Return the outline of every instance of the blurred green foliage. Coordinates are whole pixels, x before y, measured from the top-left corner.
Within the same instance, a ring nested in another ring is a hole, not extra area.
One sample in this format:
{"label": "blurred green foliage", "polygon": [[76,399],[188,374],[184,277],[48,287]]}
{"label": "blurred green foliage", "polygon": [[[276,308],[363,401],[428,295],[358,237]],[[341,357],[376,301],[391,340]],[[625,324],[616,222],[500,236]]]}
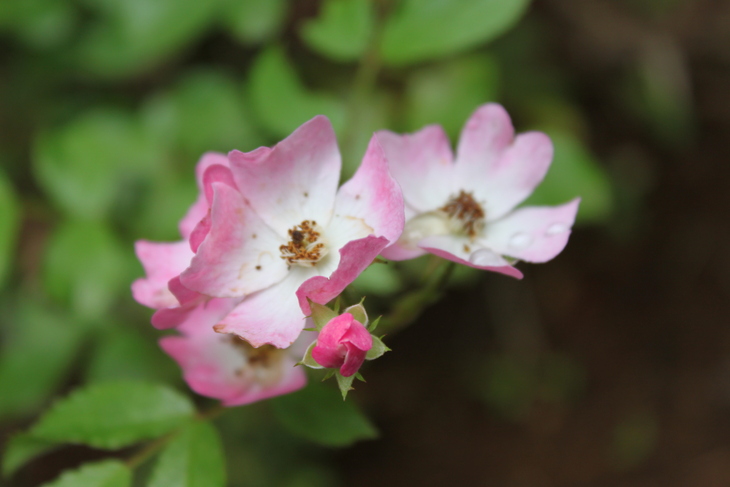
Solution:
{"label": "blurred green foliage", "polygon": [[[197,194],[193,167],[205,151],[249,150],[278,141],[315,114],[328,115],[342,143],[345,178],[354,172],[373,132],[382,128],[405,132],[439,122],[455,143],[464,121],[478,105],[495,100],[505,103],[519,132],[531,128],[548,131],[556,147],[554,166],[529,203],[554,204],[582,196],[580,223],[606,223],[613,210],[613,182],[590,148],[591,137],[557,67],[544,60],[540,25],[517,23],[528,10],[530,0],[405,0],[399,1],[323,0],[311,12],[296,2],[281,0],[3,0],[0,4],[0,41],[11,78],[2,81],[0,155],[0,284],[5,292],[0,298],[0,419],[12,428],[51,403],[53,397],[82,381],[89,388],[55,405],[29,436],[19,435],[10,441],[3,464],[6,475],[59,442],[76,441],[98,447],[120,447],[185,424],[185,431],[167,446],[153,470],[150,485],[176,485],[183,470],[197,480],[185,485],[223,485],[222,463],[220,442],[214,429],[204,424],[187,424],[193,405],[180,393],[132,382],[104,389],[125,380],[181,382],[179,369],[156,345],[157,332],[148,325],[149,312],[132,301],[128,285],[143,272],[133,253],[134,239],[179,240],[177,224]],[[227,469],[231,485],[331,486],[338,481],[321,459],[297,457],[311,442],[337,447],[377,436],[376,430],[349,399],[345,404],[333,388],[317,385],[270,402],[270,409],[254,406],[236,409],[233,420],[222,419],[224,451],[237,461]],[[577,368],[557,357],[547,358],[542,373],[498,357],[483,367],[481,395],[499,411],[540,398],[560,403],[581,381]],[[688,111],[684,87],[663,76],[678,63],[667,46],[648,48],[627,86],[648,108],[641,113],[663,138],[681,133]],[[420,279],[425,267],[422,260],[407,266],[373,266],[356,281],[352,292],[369,296],[375,309],[384,308],[379,298],[397,296]],[[129,472],[121,463],[111,460],[82,467],[49,485],[129,485]],[[478,274],[463,267],[451,278],[455,284],[474,281]],[[101,406],[116,424],[79,424],[81,420],[98,421]],[[141,419],[156,411],[148,423],[125,423],[133,412]],[[152,407],[159,402],[173,409],[161,412]],[[539,100],[548,91],[556,103]],[[665,62],[654,62],[656,52],[663,53]],[[202,474],[216,480],[200,484]]]}

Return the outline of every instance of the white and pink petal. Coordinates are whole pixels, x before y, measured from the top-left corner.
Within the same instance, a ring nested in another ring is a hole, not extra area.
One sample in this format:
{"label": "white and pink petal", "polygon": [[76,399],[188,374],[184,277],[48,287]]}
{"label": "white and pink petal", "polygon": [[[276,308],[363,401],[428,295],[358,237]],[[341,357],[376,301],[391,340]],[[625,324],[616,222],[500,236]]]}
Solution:
{"label": "white and pink petal", "polygon": [[317,116],[300,126],[288,137],[268,151],[258,150],[248,154],[232,151],[229,156],[236,183],[247,201],[263,220],[282,236],[286,236],[289,229],[305,220],[315,221],[321,225],[326,225],[331,217],[341,166],[341,160],[334,131],[328,119],[323,116]]}
{"label": "white and pink petal", "polygon": [[135,243],[135,251],[145,270],[146,276],[135,281],[132,285],[132,294],[136,301],[151,308],[157,309],[177,306],[178,301],[168,288],[169,281],[180,274],[190,263],[193,256],[187,242],[161,243],[140,240]]}
{"label": "white and pink petal", "polygon": [[392,175],[402,188],[405,204],[418,213],[436,209],[444,204],[456,189],[453,185],[455,180],[455,168],[453,162],[453,155],[448,138],[442,128],[437,125],[430,125],[413,134],[399,135],[389,131],[380,131],[376,133],[376,138],[383,151]]}
{"label": "white and pink petal", "polygon": [[428,237],[419,242],[419,247],[442,258],[474,268],[496,272],[520,279],[524,275],[500,255],[491,249],[474,242],[468,237],[452,235],[438,235]]}
{"label": "white and pink petal", "polygon": [[551,207],[526,207],[518,209],[499,220],[493,222],[489,222],[486,228],[483,243],[495,251],[527,262],[538,263],[547,262],[559,254],[567,244],[579,205],[580,199],[578,198],[561,206]]}
{"label": "white and pink petal", "polygon": [[199,247],[189,267],[181,274],[181,281],[185,287],[200,293],[215,297],[240,297],[266,288],[282,280],[287,275],[287,265],[280,257],[279,246],[285,243],[245,202],[238,191],[223,183],[213,183],[214,197],[211,212],[211,223],[209,232]]}

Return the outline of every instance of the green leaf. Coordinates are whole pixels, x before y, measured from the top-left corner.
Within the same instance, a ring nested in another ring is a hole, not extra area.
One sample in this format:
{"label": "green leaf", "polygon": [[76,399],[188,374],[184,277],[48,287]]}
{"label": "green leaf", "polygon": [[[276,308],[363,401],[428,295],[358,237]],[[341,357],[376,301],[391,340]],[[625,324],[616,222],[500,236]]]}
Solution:
{"label": "green leaf", "polygon": [[4,0],[0,5],[0,27],[14,32],[18,38],[31,47],[37,49],[47,49],[55,47],[68,40],[73,33],[78,17],[76,7],[62,0]]}
{"label": "green leaf", "polygon": [[339,315],[327,306],[310,301],[311,316],[313,320],[318,331],[321,331],[326,324],[333,319]]}
{"label": "green leaf", "polygon": [[84,0],[87,4],[98,11],[89,28],[83,31],[76,57],[86,70],[102,76],[113,77],[128,76],[144,71],[198,38],[215,18],[219,5],[219,1],[177,0],[130,0],[120,1],[98,0]]}
{"label": "green leaf", "polygon": [[124,325],[107,324],[105,328],[101,329],[93,350],[91,360],[86,369],[86,382],[95,382],[117,380],[148,380],[169,382],[179,377],[179,369],[169,357],[159,348],[154,337],[151,333],[144,334],[137,330],[128,323]]}
{"label": "green leaf", "polygon": [[143,116],[146,125],[155,133],[159,134],[194,160],[210,150],[226,153],[235,148],[246,151],[255,149],[264,142],[252,120],[249,107],[245,103],[240,89],[232,79],[220,72],[212,70],[196,70],[187,74],[172,91],[153,97],[143,109]]}
{"label": "green leaf", "polygon": [[261,124],[276,137],[286,137],[300,125],[318,114],[323,114],[329,117],[336,131],[344,125],[344,105],[341,100],[335,98],[328,94],[310,92],[304,87],[295,70],[280,48],[270,47],[262,52],[255,61],[251,69],[249,84],[249,96]]}
{"label": "green leaf", "polygon": [[403,0],[399,8],[388,20],[384,29],[381,48],[383,60],[392,65],[404,65],[452,55],[490,41],[510,29],[524,14],[529,4],[529,0]]}
{"label": "green leaf", "polygon": [[391,350],[384,344],[380,338],[373,336],[373,345],[371,349],[367,352],[366,356],[366,360],[372,360],[380,357],[386,352]]}
{"label": "green leaf", "polygon": [[245,44],[257,44],[262,43],[274,37],[281,29],[285,19],[288,5],[286,0],[224,0],[224,4],[221,12],[222,22],[233,36]]}
{"label": "green leaf", "polygon": [[71,215],[86,219],[101,219],[109,213],[117,201],[139,182],[149,179],[159,167],[160,154],[154,140],[129,114],[111,109],[97,109],[86,113],[74,121],[61,128],[41,136],[35,141],[33,159],[35,175],[43,188],[61,209]]}
{"label": "green leaf", "polygon": [[552,140],[555,148],[554,159],[544,181],[538,186],[533,194],[526,200],[525,205],[553,205],[565,203],[576,197],[582,197],[577,217],[577,222],[600,222],[609,217],[613,209],[614,201],[611,182],[608,176],[593,156],[578,138],[569,132],[560,130],[547,130]]}
{"label": "green leaf", "polygon": [[429,124],[440,124],[453,140],[458,136],[465,122],[477,106],[497,98],[499,81],[499,67],[496,60],[491,56],[481,54],[461,57],[419,69],[408,77],[406,89],[406,130],[416,131]]}
{"label": "green leaf", "polygon": [[347,377],[342,376],[337,370],[335,373],[335,377],[342,396],[343,401],[346,400],[346,397],[349,391],[355,389],[351,386],[353,382],[357,375],[354,375]]}
{"label": "green leaf", "polygon": [[131,486],[132,480],[132,472],[125,464],[117,460],[105,460],[100,462],[86,464],[82,466],[77,470],[64,472],[59,478],[52,482],[44,484],[42,487],[126,487]]}
{"label": "green leaf", "polygon": [[81,344],[83,330],[58,310],[47,308],[43,303],[23,299],[11,309],[3,309],[0,313],[0,330],[2,334],[0,355],[0,417],[11,415],[27,415],[34,412],[49,396],[67,374]]}
{"label": "green leaf", "polygon": [[199,191],[194,178],[194,173],[192,168],[184,173],[180,172],[172,172],[154,183],[148,186],[145,191],[132,195],[135,199],[128,212],[121,212],[120,216],[132,227],[134,235],[155,241],[174,241],[180,238],[178,224],[190,206],[195,200]]}
{"label": "green leaf", "polygon": [[347,446],[358,440],[376,438],[377,432],[369,420],[361,414],[352,402],[342,402],[332,389],[320,383],[314,383],[301,390],[292,394],[278,397],[270,401],[274,412],[279,421],[294,435],[328,446]]}
{"label": "green leaf", "polygon": [[120,293],[125,292],[131,280],[139,266],[134,260],[130,252],[126,252],[113,234],[101,223],[78,221],[65,221],[55,232],[49,240],[44,263],[44,279],[46,287],[51,295],[58,300],[69,303],[71,308],[84,318],[91,319],[101,317],[109,308]]}
{"label": "green leaf", "polygon": [[186,426],[166,447],[159,457],[152,474],[149,487],[223,487],[226,483],[225,458],[222,444],[218,432],[212,424],[205,422],[195,422]]}
{"label": "green leaf", "polygon": [[319,16],[305,23],[300,30],[301,37],[310,48],[319,53],[337,61],[357,61],[364,53],[370,40],[374,25],[374,13],[370,0],[325,0],[322,4]]}
{"label": "green leaf", "polygon": [[2,463],[2,472],[3,476],[8,477],[29,461],[32,459],[57,447],[58,443],[36,438],[26,434],[20,433],[10,438],[5,447]]}
{"label": "green leaf", "polygon": [[11,267],[17,238],[20,220],[19,208],[14,191],[9,180],[7,180],[2,172],[0,172],[0,287],[1,287]]}
{"label": "green leaf", "polygon": [[79,443],[98,448],[115,449],[160,436],[178,427],[193,416],[195,410],[188,398],[167,387],[141,382],[113,382],[92,385],[76,391],[69,396],[57,402],[39,421],[31,430],[31,435],[52,441]]}

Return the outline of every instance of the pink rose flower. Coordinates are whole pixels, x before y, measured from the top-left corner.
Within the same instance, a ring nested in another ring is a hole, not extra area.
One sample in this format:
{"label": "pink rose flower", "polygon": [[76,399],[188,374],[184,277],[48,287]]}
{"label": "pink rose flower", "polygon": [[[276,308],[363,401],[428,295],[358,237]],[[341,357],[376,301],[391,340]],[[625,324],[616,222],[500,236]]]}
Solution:
{"label": "pink rose flower", "polygon": [[560,253],[567,243],[579,204],[579,198],[558,207],[534,207],[514,208],[529,196],[546,174],[553,156],[553,147],[549,138],[541,132],[529,132],[515,136],[510,117],[501,105],[487,104],[477,109],[464,126],[454,159],[447,136],[440,126],[432,125],[410,135],[398,135],[388,131],[377,132],[376,136],[390,165],[391,173],[402,187],[406,208],[406,225],[400,239],[381,254],[396,261],[414,258],[429,252],[450,260],[476,268],[490,270],[520,278],[522,273],[511,265],[517,260],[536,263],[548,261]]}
{"label": "pink rose flower", "polygon": [[221,318],[214,328],[218,332],[238,335],[256,348],[267,343],[283,349],[295,340],[304,326],[304,316],[310,313],[308,299],[322,304],[336,296],[357,277],[388,244],[398,239],[404,224],[403,201],[400,189],[390,175],[380,145],[373,137],[357,174],[337,190],[341,164],[334,131],[326,117],[319,116],[307,122],[273,148],[262,147],[249,153],[231,152],[228,157],[230,167],[214,163],[203,174],[203,193],[211,209],[191,232],[190,242],[195,254],[189,267],[180,276],[181,285],[191,291],[214,298],[242,299],[232,312]]}
{"label": "pink rose flower", "polygon": [[166,353],[175,359],[183,370],[183,375],[190,388],[199,394],[221,400],[224,406],[238,406],[292,392],[301,388],[306,384],[306,375],[301,367],[295,367],[297,355],[301,355],[300,348],[281,350],[269,345],[256,348],[234,335],[216,333],[208,320],[190,318],[178,328],[182,335],[165,337],[160,340],[160,345]]}
{"label": "pink rose flower", "polygon": [[321,330],[315,346],[312,350],[312,356],[319,365],[326,368],[338,368],[342,377],[349,377],[357,372],[365,360],[367,353],[373,346],[373,339],[370,333],[363,324],[354,319],[353,315],[349,313],[344,313],[329,321]]}

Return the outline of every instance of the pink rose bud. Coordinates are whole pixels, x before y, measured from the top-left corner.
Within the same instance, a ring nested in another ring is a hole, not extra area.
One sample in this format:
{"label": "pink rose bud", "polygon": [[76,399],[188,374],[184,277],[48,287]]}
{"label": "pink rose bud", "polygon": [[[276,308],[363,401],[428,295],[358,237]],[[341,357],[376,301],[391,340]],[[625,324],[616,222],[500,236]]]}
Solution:
{"label": "pink rose bud", "polygon": [[356,321],[351,313],[344,313],[329,321],[322,329],[319,335],[316,346],[312,350],[312,356],[317,363],[326,368],[339,368],[342,377],[349,377],[356,373],[364,361],[367,353],[373,347],[373,339],[369,332],[362,323]]}

